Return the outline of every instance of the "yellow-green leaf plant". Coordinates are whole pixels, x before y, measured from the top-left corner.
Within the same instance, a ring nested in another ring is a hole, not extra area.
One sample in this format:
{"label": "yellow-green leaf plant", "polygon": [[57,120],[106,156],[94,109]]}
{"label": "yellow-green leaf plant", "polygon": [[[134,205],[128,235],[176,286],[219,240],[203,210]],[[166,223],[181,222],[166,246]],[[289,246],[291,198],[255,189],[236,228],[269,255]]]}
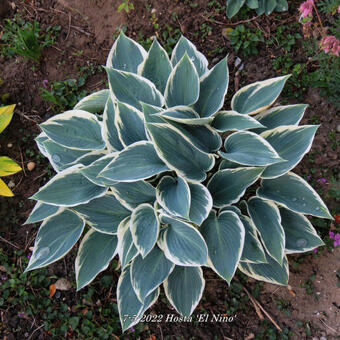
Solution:
{"label": "yellow-green leaf plant", "polygon": [[[12,175],[20,171],[21,171],[21,167],[15,162],[8,157],[4,156],[0,156],[0,177]],[[7,106],[0,107],[0,132],[1,134],[9,124],[13,116],[15,105],[16,104]],[[14,196],[13,192],[7,186],[1,178],[0,181],[0,196],[10,197]]]}

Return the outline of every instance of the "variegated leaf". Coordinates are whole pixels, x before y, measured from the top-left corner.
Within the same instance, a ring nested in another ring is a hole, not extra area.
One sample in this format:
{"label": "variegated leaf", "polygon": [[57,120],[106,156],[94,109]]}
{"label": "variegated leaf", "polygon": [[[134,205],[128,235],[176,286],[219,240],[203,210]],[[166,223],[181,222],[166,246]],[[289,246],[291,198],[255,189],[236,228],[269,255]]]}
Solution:
{"label": "variegated leaf", "polygon": [[168,79],[165,91],[165,98],[167,107],[172,107],[182,105],[188,106],[194,104],[197,100],[199,96],[199,76],[193,63],[190,59],[187,53],[185,53],[181,60],[177,64],[172,71]]}
{"label": "variegated leaf", "polygon": [[213,205],[220,208],[224,206],[232,204],[238,202],[239,200],[244,194],[247,188],[255,182],[260,176],[263,171],[263,168],[247,167],[248,168],[241,167],[243,168],[229,169],[221,170],[215,173],[208,182],[207,187],[212,196],[213,200]]}
{"label": "variegated leaf", "polygon": [[179,313],[184,316],[190,316],[193,312],[201,299],[204,290],[205,282],[202,269],[199,267],[184,267],[176,265],[173,271],[165,281],[163,285],[166,296],[169,301],[176,310]]}
{"label": "variegated leaf", "polygon": [[171,58],[172,65],[175,67],[185,54],[186,52],[196,69],[200,77],[204,75],[208,70],[208,61],[204,55],[200,52],[197,49],[193,43],[183,36],[181,37],[173,50]]}
{"label": "variegated leaf", "polygon": [[78,291],[93,281],[98,274],[106,269],[113,258],[116,254],[117,250],[117,244],[118,240],[116,235],[110,235],[101,233],[92,229],[84,236],[80,244],[75,262],[75,267],[77,286]]}
{"label": "variegated leaf", "polygon": [[159,182],[156,189],[156,195],[158,203],[169,213],[175,216],[179,216],[188,219],[191,203],[191,198],[190,189],[188,184],[183,178],[179,177],[175,178],[168,176],[164,176]]}
{"label": "variegated leaf", "polygon": [[299,213],[311,215],[323,218],[332,219],[327,207],[317,193],[307,182],[297,175],[291,172],[289,172],[284,175],[274,179],[265,179],[261,181],[261,186],[257,191],[257,196],[277,202],[291,210]]}
{"label": "variegated leaf", "polygon": [[229,73],[228,68],[227,57],[222,60],[200,79],[200,87],[199,91],[200,95],[198,100],[193,107],[194,107],[195,111],[199,113],[200,117],[211,117],[222,108],[226,94],[228,89],[229,79]]}
{"label": "variegated leaf", "polygon": [[115,123],[116,119],[117,103],[116,105],[110,96],[107,101],[104,111],[103,115],[102,132],[103,139],[105,140],[107,147],[109,151],[121,151],[124,147],[121,142],[119,138],[118,132]]}
{"label": "variegated leaf", "polygon": [[282,162],[282,159],[271,145],[263,138],[252,132],[244,131],[240,131],[232,134],[226,138],[224,145],[226,152],[219,151],[220,155],[224,158],[234,162],[246,165],[255,166],[264,166],[276,163]]}
{"label": "variegated leaf", "polygon": [[140,205],[132,212],[130,224],[130,230],[134,244],[144,259],[154,247],[157,241],[160,225],[160,223],[156,215],[154,208],[149,204],[145,203]]}
{"label": "variegated leaf", "polygon": [[118,253],[121,264],[122,269],[123,269],[138,255],[138,251],[134,244],[132,236],[130,229],[131,216],[127,217],[119,224],[118,229],[117,235],[118,239]]}
{"label": "variegated leaf", "polygon": [[131,271],[131,282],[135,292],[139,300],[143,302],[148,295],[163,283],[163,282],[169,275],[172,271],[174,269],[175,265],[165,257],[163,252],[156,245],[149,254],[144,258],[140,254],[135,258],[132,263],[130,273]]}
{"label": "variegated leaf", "polygon": [[99,177],[103,177],[113,181],[128,182],[133,182],[151,177],[162,172],[169,170],[168,168],[158,156],[152,143],[145,141],[141,141],[130,145],[120,152],[112,162],[107,165],[99,175]]}
{"label": "variegated leaf", "polygon": [[79,239],[84,229],[85,223],[79,216],[72,212],[67,210],[64,210],[57,214],[46,219],[41,225],[35,240],[34,249],[27,268],[26,268],[25,272],[46,266],[51,263],[55,262],[67,254]]}
{"label": "variegated leaf", "polygon": [[230,284],[231,280],[234,275],[241,257],[243,249],[245,236],[245,232],[243,224],[236,213],[229,211],[223,212],[217,216],[215,211],[211,211],[208,218],[203,223],[200,229],[202,235],[206,242],[208,249],[209,262],[208,263],[213,270]]}
{"label": "variegated leaf", "polygon": [[215,160],[213,156],[202,152],[196,148],[190,143],[173,127],[167,124],[153,123],[155,124],[147,124],[147,128],[151,136],[155,148],[159,156],[169,168],[176,171],[178,175],[194,181],[203,181],[206,177],[206,172],[212,168]]}
{"label": "variegated leaf", "polygon": [[300,253],[310,251],[320,246],[324,246],[324,243],[318,235],[316,231],[312,225],[306,217],[300,214],[294,212],[288,209],[281,207],[280,209],[280,213],[282,220],[282,224],[286,238],[286,242],[285,251],[287,254],[296,253]]}
{"label": "variegated leaf", "polygon": [[119,70],[137,73],[138,67],[144,60],[147,55],[147,53],[142,46],[126,36],[122,30],[118,38],[115,42],[111,49],[107,59],[106,66],[112,68]]}
{"label": "variegated leaf", "polygon": [[93,199],[102,196],[107,192],[107,188],[98,186],[93,183],[83,176],[80,170],[82,166],[80,165],[76,165],[61,172],[56,175],[35,194],[30,198],[52,205],[68,207],[76,206],[77,205],[87,203]]}
{"label": "variegated leaf", "polygon": [[122,220],[131,215],[131,211],[122,206],[112,193],[105,194],[105,196],[94,199],[88,203],[71,208],[83,217],[86,221],[88,225],[97,231],[102,233],[109,234],[116,234],[118,227]]}
{"label": "variegated leaf", "polygon": [[105,143],[102,138],[101,131],[101,125],[97,118],[94,114],[80,110],[71,110],[52,117],[40,125],[42,129],[51,140],[65,147],[70,148],[84,150],[104,149]]}
{"label": "variegated leaf", "polygon": [[141,111],[142,107],[141,102],[142,102],[156,106],[161,107],[164,105],[164,99],[161,93],[158,91],[153,83],[147,79],[133,73],[121,71],[111,68],[105,67],[108,76],[111,93],[114,99],[130,105]]}
{"label": "variegated leaf", "polygon": [[107,101],[110,95],[110,91],[108,89],[104,89],[93,93],[85,97],[77,103],[75,107],[74,106],[74,110],[81,110],[86,111],[92,113],[99,113],[103,112]]}
{"label": "variegated leaf", "polygon": [[245,274],[257,280],[268,282],[272,284],[284,285],[284,286],[288,285],[289,272],[288,263],[286,256],[283,259],[282,265],[281,265],[268,255],[266,256],[267,263],[254,263],[240,262],[239,269]]}
{"label": "variegated leaf", "polygon": [[158,42],[156,38],[155,38],[151,46],[147,56],[144,62],[140,67],[139,74],[148,79],[155,84],[156,88],[163,94],[164,94],[168,78],[172,71],[172,65],[170,61],[167,53]]}
{"label": "variegated leaf", "polygon": [[158,244],[168,259],[174,263],[181,266],[196,266],[205,265],[207,261],[207,246],[202,236],[194,227],[189,224],[167,216],[161,216],[161,222],[166,225],[166,228],[162,229],[158,240]]}
{"label": "variegated leaf", "polygon": [[248,85],[242,88],[233,96],[231,104],[232,110],[242,114],[250,114],[250,115],[258,113],[268,108],[273,104],[280,94],[289,76],[283,76],[256,82]]}
{"label": "variegated leaf", "polygon": [[249,129],[265,127],[255,119],[247,115],[242,114],[232,111],[219,111],[215,117],[212,123],[212,127],[213,127],[220,132],[223,132],[237,130],[247,130]]}
{"label": "variegated leaf", "polygon": [[305,125],[307,126],[281,126],[261,133],[261,137],[268,141],[276,151],[285,161],[283,162],[270,165],[265,169],[262,175],[263,178],[274,178],[282,175],[295,167],[310,149],[318,126]]}
{"label": "variegated leaf", "polygon": [[152,292],[145,298],[144,303],[141,303],[137,296],[131,283],[131,276],[130,274],[131,266],[129,266],[123,270],[119,278],[117,288],[117,302],[120,319],[121,324],[123,332],[134,325],[138,323],[142,317],[144,313],[151,305],[157,301],[159,294],[159,289],[156,289]]}
{"label": "variegated leaf", "polygon": [[56,214],[62,210],[63,208],[53,205],[46,204],[41,202],[37,202],[35,206],[31,212],[30,215],[24,224],[30,224],[42,221],[47,218]]}
{"label": "variegated leaf", "polygon": [[256,197],[252,197],[247,201],[248,212],[251,217],[262,240],[265,248],[269,255],[273,257],[278,263],[282,264],[283,259],[284,255],[285,245],[285,233],[281,224],[281,218],[280,213],[276,205],[271,201],[264,200],[260,198]]}
{"label": "variegated leaf", "polygon": [[118,101],[117,105],[117,109],[115,117],[115,123],[119,137],[121,142],[124,146],[128,146],[138,141],[147,140],[144,124],[143,113],[132,106]]}

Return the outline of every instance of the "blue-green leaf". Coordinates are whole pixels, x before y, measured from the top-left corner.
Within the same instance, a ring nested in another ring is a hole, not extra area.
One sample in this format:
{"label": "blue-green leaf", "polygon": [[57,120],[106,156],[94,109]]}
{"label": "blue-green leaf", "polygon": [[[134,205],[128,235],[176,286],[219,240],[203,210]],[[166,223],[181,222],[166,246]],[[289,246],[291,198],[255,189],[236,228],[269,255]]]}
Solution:
{"label": "blue-green leaf", "polygon": [[161,218],[161,223],[166,224],[166,228],[162,229],[158,241],[159,247],[163,250],[166,257],[175,264],[183,266],[198,266],[206,264],[208,252],[206,243],[201,235],[194,227],[189,224],[164,215]]}
{"label": "blue-green leaf", "polygon": [[118,253],[121,264],[122,269],[123,269],[138,255],[138,251],[134,244],[130,228],[131,216],[127,217],[119,224],[117,233],[118,241]]}
{"label": "blue-green leaf", "polygon": [[241,256],[244,244],[245,232],[244,227],[237,214],[236,213],[229,211],[222,212],[217,218],[215,211],[211,211],[208,218],[203,223],[200,229],[202,235],[206,242],[208,249],[209,262],[208,263],[213,270],[230,284],[231,280],[235,273]]}
{"label": "blue-green leaf", "polygon": [[56,175],[35,194],[31,198],[48,204],[60,206],[70,207],[81,204],[87,203],[93,199],[104,195],[107,190],[105,187],[101,187],[96,185],[83,176],[80,170],[81,166],[76,165],[61,172]]}
{"label": "blue-green leaf", "polygon": [[131,214],[131,211],[122,206],[118,200],[110,193],[104,196],[93,200],[86,204],[76,206],[76,207],[71,208],[75,211],[81,215],[88,225],[99,232],[109,234],[116,234],[119,225],[121,221]]}
{"label": "blue-green leaf", "polygon": [[244,246],[241,258],[241,262],[242,261],[249,263],[262,263],[266,262],[265,252],[259,239],[257,235],[256,227],[253,222],[249,217],[243,215],[238,214],[240,219],[244,226],[245,230],[245,239]]}
{"label": "blue-green leaf", "polygon": [[260,176],[263,171],[263,168],[247,167],[248,168],[244,168],[229,169],[221,170],[215,173],[211,178],[208,183],[207,187],[212,196],[213,200],[213,205],[220,208],[227,205],[238,202],[239,200],[244,194],[247,188],[255,182]]}
{"label": "blue-green leaf", "polygon": [[185,106],[177,106],[168,109],[158,114],[157,115],[168,121],[172,121],[183,124],[190,125],[205,125],[210,123],[213,119],[213,117],[209,117],[201,118],[196,111],[195,112],[192,108]]}
{"label": "blue-green leaf", "polygon": [[199,96],[199,76],[193,63],[189,57],[186,53],[179,62],[174,68],[171,73],[167,82],[165,93],[165,98],[167,107],[171,107],[175,106],[184,105],[188,106],[194,104],[197,100]]}
{"label": "blue-green leaf", "polygon": [[132,182],[151,177],[159,173],[169,170],[167,166],[162,161],[158,156],[151,142],[141,141],[142,142],[137,142],[129,146],[119,153],[115,159],[110,163],[106,167],[99,175],[100,176],[115,181],[128,182]]}
{"label": "blue-green leaf", "polygon": [[158,42],[156,38],[155,38],[151,46],[147,56],[144,62],[140,67],[139,73],[144,77],[150,80],[162,94],[165,92],[165,88],[170,74],[172,71],[172,65],[170,61],[167,53]]}
{"label": "blue-green leaf", "polygon": [[149,254],[144,258],[139,254],[133,261],[131,267],[131,282],[135,292],[140,301],[143,302],[148,295],[163,283],[163,282],[169,275],[172,271],[174,269],[175,265],[165,257],[163,252],[156,245]]}
{"label": "blue-green leaf", "polygon": [[183,36],[181,37],[173,50],[171,58],[172,65],[175,67],[182,58],[186,53],[195,66],[199,76],[200,77],[205,74],[208,70],[208,62],[206,58],[202,53],[198,51],[193,43]]}
{"label": "blue-green leaf", "polygon": [[116,183],[118,182],[107,179],[103,177],[98,177],[99,173],[116,157],[117,153],[113,153],[104,156],[94,162],[88,166],[82,168],[80,171],[85,177],[95,184],[99,186],[103,186],[103,187],[111,185]]}
{"label": "blue-green leaf", "polygon": [[112,235],[104,234],[91,229],[85,235],[80,244],[75,263],[75,267],[77,286],[78,291],[93,281],[98,274],[106,269],[113,258],[116,254],[117,250],[117,235]]}
{"label": "blue-green leaf", "polygon": [[333,219],[332,217],[323,201],[317,193],[307,182],[297,175],[291,172],[289,172],[284,175],[274,179],[265,179],[261,181],[261,186],[257,191],[257,196],[277,202],[291,210],[299,213],[311,215],[323,218]]}
{"label": "blue-green leaf", "polygon": [[161,93],[158,91],[153,83],[147,79],[133,73],[120,71],[110,68],[105,68],[108,75],[109,82],[111,93],[114,99],[130,105],[141,111],[142,107],[141,102],[153,105],[161,108],[164,104],[164,99]]}
{"label": "blue-green leaf", "polygon": [[51,140],[68,148],[78,149],[83,150],[104,149],[105,143],[102,138],[101,131],[101,125],[95,115],[85,111],[79,110],[71,110],[55,116],[40,125],[42,129]]}
{"label": "blue-green leaf", "polygon": [[206,171],[210,170],[213,167],[215,160],[213,156],[202,152],[196,148],[181,135],[174,127],[167,124],[160,124],[157,123],[153,124],[147,124],[147,128],[153,141],[153,144],[160,158],[167,164],[169,168],[175,170],[178,175],[194,181],[203,181],[206,177]]}
{"label": "blue-green leaf", "polygon": [[229,19],[236,15],[242,7],[244,4],[246,0],[227,0],[226,12],[227,16]]}
{"label": "blue-green leaf", "polygon": [[179,177],[175,178],[168,176],[164,176],[160,181],[157,186],[156,191],[156,195],[158,203],[169,213],[175,216],[179,216],[188,219],[191,202],[191,198],[189,185],[183,178]]}
{"label": "blue-green leaf", "polygon": [[92,113],[99,113],[103,112],[104,109],[107,101],[110,95],[110,93],[109,89],[105,89],[93,93],[85,97],[78,102],[74,108],[74,110],[81,110],[86,111]]}
{"label": "blue-green leaf", "polygon": [[197,126],[185,124],[178,123],[173,121],[169,121],[168,124],[176,128],[186,140],[192,144],[201,151],[207,153],[213,153],[221,148],[222,144],[222,140],[220,136],[217,131],[216,131],[208,125],[197,125]]}
{"label": "blue-green leaf", "polygon": [[247,167],[243,165],[238,163],[236,163],[225,159],[223,160],[222,160],[219,166],[219,170],[229,169],[233,169],[245,167]]}
{"label": "blue-green leaf", "polygon": [[109,54],[107,59],[106,66],[112,68],[119,70],[137,73],[138,67],[144,60],[146,57],[147,53],[142,46],[137,43],[133,40],[125,36],[122,30],[119,37],[116,40]]}
{"label": "blue-green leaf", "polygon": [[59,213],[63,208],[58,207],[58,206],[46,204],[41,202],[37,202],[35,206],[31,212],[30,215],[24,224],[30,224],[38,222],[43,220],[48,217],[55,215],[58,211]]}
{"label": "blue-green leaf", "polygon": [[117,288],[117,302],[120,319],[121,324],[123,332],[134,325],[138,323],[143,316],[144,312],[158,299],[159,293],[159,289],[156,289],[152,292],[145,298],[144,303],[141,303],[137,296],[131,283],[131,273],[130,275],[131,266],[129,266],[124,270],[123,270],[119,278]]}
{"label": "blue-green leaf", "polygon": [[284,286],[288,285],[289,272],[288,263],[286,256],[283,259],[282,265],[281,265],[268,255],[267,255],[266,259],[267,263],[254,263],[240,262],[239,269],[245,274],[257,280],[268,282],[272,284],[284,285]]}
{"label": "blue-green leaf", "polygon": [[276,163],[283,161],[273,147],[263,138],[252,132],[244,131],[240,131],[232,134],[226,138],[224,145],[226,152],[219,152],[222,157],[234,162],[246,165],[255,166],[264,166]]}
{"label": "blue-green leaf", "polygon": [[263,128],[255,129],[254,132],[258,133],[268,129],[273,129],[280,126],[285,125],[298,125],[301,120],[308,105],[302,104],[294,104],[296,105],[278,106],[274,107],[268,110],[263,111],[254,117],[255,119],[265,127]]}
{"label": "blue-green leaf", "polygon": [[280,94],[289,76],[283,76],[256,82],[252,84],[246,86],[237,91],[232,100],[231,104],[232,110],[236,111],[242,114],[255,114],[260,112],[266,109],[273,104]]}
{"label": "blue-green leaf", "polygon": [[288,209],[281,207],[279,211],[282,219],[282,224],[286,238],[285,252],[288,254],[295,253],[300,253],[310,251],[320,246],[324,245],[324,243],[318,235],[316,231],[312,225],[306,217],[300,214],[294,212]]}
{"label": "blue-green leaf", "polygon": [[139,206],[140,204],[145,203],[153,204],[156,199],[156,192],[154,187],[150,184],[144,181],[137,181],[135,182],[118,182],[112,185],[111,184],[111,189],[116,197],[123,205],[132,210]]}
{"label": "blue-green leaf", "polygon": [[157,241],[160,225],[160,223],[156,215],[154,208],[149,204],[145,203],[138,206],[133,212],[131,216],[130,226],[130,230],[134,244],[144,259],[148,255],[155,245]]}
{"label": "blue-green leaf", "polygon": [[276,151],[285,161],[280,163],[269,165],[264,171],[262,175],[263,178],[272,178],[279,177],[295,167],[310,149],[318,126],[306,125],[308,126],[283,126],[262,132],[261,137],[268,141]]}
{"label": "blue-green leaf", "polygon": [[115,105],[110,95],[107,101],[103,114],[102,133],[103,138],[109,151],[121,151],[124,147],[121,142],[119,138],[117,129],[115,124],[116,116],[117,105]]}
{"label": "blue-green leaf", "polygon": [[174,270],[164,282],[163,284],[165,293],[169,302],[173,305],[177,312],[184,316],[190,316],[193,312],[201,299],[204,290],[205,282],[202,269],[199,267],[189,267],[175,266]]}
{"label": "blue-green leaf", "polygon": [[144,124],[143,113],[132,106],[118,101],[117,105],[117,109],[115,119],[115,123],[118,133],[120,140],[125,147],[139,141],[143,140],[147,140]]}
{"label": "blue-green leaf", "polygon": [[85,223],[81,218],[71,211],[65,210],[58,214],[46,219],[41,225],[35,240],[34,249],[27,268],[26,267],[26,272],[31,270],[43,267],[58,260],[68,253],[79,239],[84,229]]}
{"label": "blue-green leaf", "polygon": [[225,96],[228,90],[229,76],[227,57],[222,60],[200,79],[200,88],[199,93],[200,93],[198,101],[195,103],[194,108],[197,113],[202,117],[210,117],[221,109],[224,103]]}
{"label": "blue-green leaf", "polygon": [[62,166],[61,170],[63,170],[69,168],[70,166],[79,165],[88,166],[92,164],[98,160],[106,156],[107,156],[107,154],[105,150],[97,150],[90,152],[76,159],[76,160],[69,164]]}
{"label": "blue-green leaf", "polygon": [[288,9],[288,1],[286,0],[276,0],[277,2],[277,6],[275,7],[275,11],[280,12],[287,11]]}
{"label": "blue-green leaf", "polygon": [[236,112],[232,111],[220,111],[215,117],[212,123],[212,127],[221,132],[231,131],[236,130],[244,130],[256,128],[265,127],[255,119],[247,115],[240,114]]}
{"label": "blue-green leaf", "polygon": [[283,260],[285,247],[285,233],[281,224],[281,220],[280,213],[276,205],[271,201],[264,200],[257,197],[253,197],[247,201],[248,213],[249,213],[256,227],[263,242],[263,244],[269,255],[273,257],[275,260],[281,264]]}
{"label": "blue-green leaf", "polygon": [[254,9],[258,8],[259,5],[258,0],[247,0],[247,6],[252,9]]}
{"label": "blue-green leaf", "polygon": [[188,182],[190,193],[191,201],[189,215],[189,220],[197,225],[201,225],[203,221],[207,218],[212,208],[213,204],[213,200],[210,193],[205,186],[199,183]]}

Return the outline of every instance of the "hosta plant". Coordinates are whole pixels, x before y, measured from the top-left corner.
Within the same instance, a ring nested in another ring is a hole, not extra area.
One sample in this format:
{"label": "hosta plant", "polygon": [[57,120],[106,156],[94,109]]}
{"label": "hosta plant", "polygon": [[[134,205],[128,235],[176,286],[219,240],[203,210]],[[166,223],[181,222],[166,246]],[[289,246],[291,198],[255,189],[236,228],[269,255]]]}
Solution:
{"label": "hosta plant", "polygon": [[263,14],[270,15],[273,11],[282,12],[288,10],[288,0],[227,0],[226,7],[226,11],[228,18],[231,18],[237,14],[241,8],[245,5],[251,9],[255,9],[258,16]]}
{"label": "hosta plant", "polygon": [[[6,156],[0,156],[0,177],[7,176],[12,175],[20,171],[21,171],[21,167],[15,162]],[[14,110],[16,105],[9,105],[7,106],[0,107],[0,134],[6,128],[12,119]],[[0,178],[0,196],[12,197],[14,195],[10,188],[6,185],[4,181]]]}
{"label": "hosta plant", "polygon": [[305,214],[331,219],[327,208],[318,195],[305,180],[291,171],[310,148],[317,126],[298,125],[306,109],[305,105],[272,106],[287,80],[286,76],[258,82],[247,86],[234,94],[229,111],[221,111],[228,88],[227,57],[209,70],[207,60],[188,39],[181,37],[170,57],[155,39],[148,53],[138,44],[121,33],[110,51],[106,66],[109,88],[85,97],[70,111],[54,116],[41,125],[42,132],[36,140],[41,152],[49,159],[57,174],[32,197],[37,203],[26,224],[42,221],[27,270],[43,267],[63,257],[80,240],[75,265],[77,288],[81,289],[109,266],[111,260],[118,255],[122,271],[117,286],[117,300],[123,331],[138,322],[147,309],[158,299],[161,284],[171,305],[182,315],[189,316],[200,301],[205,285],[202,267],[209,267],[230,284],[237,269],[256,279],[283,285],[288,283],[288,267],[287,254],[305,252],[323,244]]}

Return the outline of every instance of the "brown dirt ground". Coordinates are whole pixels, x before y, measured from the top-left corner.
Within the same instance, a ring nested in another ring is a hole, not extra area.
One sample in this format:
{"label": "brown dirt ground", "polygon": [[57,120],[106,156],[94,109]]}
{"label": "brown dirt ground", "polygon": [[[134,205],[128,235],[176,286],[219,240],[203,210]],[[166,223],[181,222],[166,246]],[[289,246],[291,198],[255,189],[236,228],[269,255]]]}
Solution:
{"label": "brown dirt ground", "polygon": [[[38,94],[45,78],[51,82],[76,76],[78,68],[90,61],[100,65],[105,63],[106,57],[113,42],[113,33],[118,26],[127,25],[129,37],[137,38],[141,33],[147,37],[155,35],[163,42],[161,32],[170,22],[171,13],[177,12],[178,22],[172,25],[177,27],[206,54],[218,47],[224,46],[229,53],[231,79],[229,92],[233,93],[237,86],[272,77],[277,75],[271,64],[270,60],[283,53],[281,47],[263,48],[258,55],[243,61],[245,69],[240,78],[235,75],[234,62],[236,55],[221,34],[221,29],[231,24],[223,13],[214,17],[220,23],[211,23],[208,19],[206,0],[197,0],[198,7],[190,7],[187,1],[171,0],[134,0],[135,10],[128,14],[116,12],[120,0],[12,0],[13,8],[6,14],[9,18],[16,12],[20,12],[29,20],[37,19],[43,27],[50,25],[62,25],[62,30],[57,44],[44,50],[42,62],[32,70],[33,64],[20,58],[14,59],[0,58],[0,74],[4,81],[0,88],[0,94],[10,93],[10,102],[18,104],[15,116],[9,129],[0,136],[0,153],[10,156],[25,167],[32,157],[24,152],[28,149],[37,151],[33,139],[40,132],[37,124],[43,121],[53,113],[49,104],[43,101]],[[309,323],[314,337],[325,336],[329,339],[336,339],[339,334],[339,315],[340,295],[336,275],[339,264],[339,248],[332,253],[324,252],[318,257],[310,255],[304,257],[304,263],[295,269],[291,266],[290,284],[295,296],[285,288],[279,288],[266,284],[259,301],[281,326],[291,328],[295,335],[294,339],[308,339],[306,335],[296,324],[298,320]],[[317,89],[309,89],[305,96],[305,102],[309,104],[303,123],[311,123],[312,118],[317,115],[321,124],[310,153],[314,159],[306,158],[296,170],[302,175],[311,174],[311,167],[315,168],[312,179],[324,177],[328,180],[325,186],[315,184],[330,207],[335,210],[338,203],[327,196],[331,176],[336,175],[339,164],[340,146],[333,150],[329,134],[339,122],[339,112],[322,97]],[[0,198],[0,229],[2,237],[24,248],[32,246],[36,232],[31,226],[19,227],[32,208],[32,203],[27,200],[47,179],[47,162],[40,162],[32,172],[24,171],[10,178],[14,183],[15,198],[7,199]],[[259,328],[259,319],[250,301],[247,310],[236,317],[233,323],[197,325],[194,329],[190,324],[178,323],[163,323],[158,326],[149,325],[159,339],[164,335],[182,336],[186,339],[194,335],[196,339],[244,339],[252,334],[256,335]],[[224,301],[229,298],[227,284],[207,269],[206,273],[207,283],[202,306],[211,313],[225,313]],[[270,19],[264,16],[251,23],[254,27],[263,31],[268,38],[279,24],[297,21],[296,12],[282,14],[279,20],[274,14]],[[314,282],[316,295],[308,295],[302,286],[312,274],[317,276]],[[86,87],[90,92],[100,88],[99,81],[104,79],[104,75],[89,78]],[[277,299],[284,299],[290,303],[291,316],[277,309]],[[151,310],[156,313],[173,313],[169,306],[160,301]],[[202,23],[208,23],[212,28],[211,34],[201,39],[198,33]],[[156,30],[152,22],[150,11],[145,7],[148,3],[153,10],[160,28]],[[225,55],[215,55],[209,59],[213,65]],[[64,266],[53,265],[51,271],[65,271]],[[303,56],[296,50],[296,62],[303,62]],[[78,50],[84,51],[81,56],[73,55]],[[73,270],[71,263],[67,269]],[[250,282],[248,290],[254,286]],[[9,143],[13,144],[12,148],[7,147]]]}

